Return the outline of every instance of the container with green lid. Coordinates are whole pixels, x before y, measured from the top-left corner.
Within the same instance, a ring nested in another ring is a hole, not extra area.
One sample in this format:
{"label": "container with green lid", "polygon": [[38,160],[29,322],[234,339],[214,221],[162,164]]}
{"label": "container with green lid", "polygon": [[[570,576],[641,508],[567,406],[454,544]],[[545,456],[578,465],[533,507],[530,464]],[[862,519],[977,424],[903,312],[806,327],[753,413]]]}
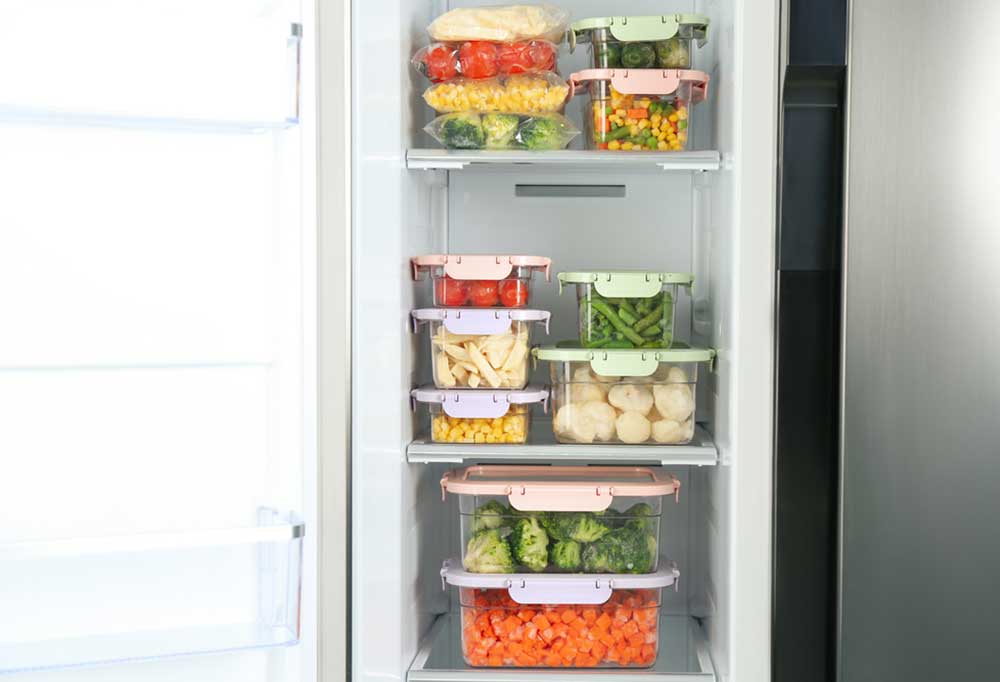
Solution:
{"label": "container with green lid", "polygon": [[638,69],[652,68],[671,69],[689,69],[692,65],[692,48],[695,41],[700,47],[706,43],[709,23],[708,17],[698,14],[673,14],[650,16],[620,16],[588,18],[573,23],[568,32],[570,51],[574,50],[577,44],[587,42],[591,43],[593,68],[615,68]]}
{"label": "container with green lid", "polygon": [[551,382],[550,399],[553,405],[553,431],[558,442],[580,444],[601,443],[648,444],[652,445],[683,444],[689,443],[694,435],[697,375],[699,364],[710,363],[716,355],[712,349],[695,348],[679,343],[669,350],[641,349],[590,349],[570,344],[532,349],[535,359],[549,362]]}
{"label": "container with green lid", "polygon": [[575,283],[578,297],[580,344],[587,348],[627,349],[632,348],[666,349],[672,346],[674,333],[675,304],[679,287],[691,288],[693,275],[681,273],[667,273],[635,271],[561,272],[558,276],[561,293],[564,285]]}

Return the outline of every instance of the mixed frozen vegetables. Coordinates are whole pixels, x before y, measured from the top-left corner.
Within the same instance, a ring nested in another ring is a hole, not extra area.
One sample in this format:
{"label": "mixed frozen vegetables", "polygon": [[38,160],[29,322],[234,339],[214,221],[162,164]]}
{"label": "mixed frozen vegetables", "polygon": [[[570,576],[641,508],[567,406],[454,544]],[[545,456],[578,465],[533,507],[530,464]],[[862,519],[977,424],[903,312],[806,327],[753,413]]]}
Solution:
{"label": "mixed frozen vegetables", "polygon": [[658,518],[651,506],[643,502],[633,505],[623,512],[610,508],[602,512],[530,512],[518,511],[495,500],[491,500],[476,508],[472,521],[472,535],[467,544],[462,563],[467,571],[481,573],[510,573],[524,570],[533,572],[648,573],[655,570],[657,561],[657,533]]}
{"label": "mixed frozen vegetables", "polygon": [[590,286],[588,295],[581,295],[579,302],[580,338],[581,345],[588,348],[670,348],[672,341],[672,329],[674,306],[673,297],[670,291],[662,291],[651,297],[643,298],[604,298],[594,288]]}
{"label": "mixed frozen vegetables", "polygon": [[443,325],[438,325],[436,333],[431,337],[435,384],[441,387],[460,387],[521,388],[526,384],[528,373],[528,351],[529,335],[527,322],[514,322],[507,331],[497,334],[453,334]]}
{"label": "mixed frozen vegetables", "polygon": [[457,8],[440,15],[426,29],[433,40],[446,42],[471,40],[505,42],[539,39],[545,39],[557,44],[563,39],[570,14],[566,10],[547,4]]}
{"label": "mixed frozen vegetables", "polygon": [[610,86],[610,97],[606,99],[592,99],[589,121],[591,147],[599,149],[631,151],[678,151],[686,148],[688,137],[688,108],[685,99],[672,95],[666,96],[622,94]]}
{"label": "mixed frozen vegetables", "polygon": [[555,113],[546,114],[522,115],[503,113],[475,113],[465,112],[439,116],[423,129],[449,149],[504,149],[551,150],[564,148],[579,132],[565,116]]}
{"label": "mixed frozen vegetables", "polygon": [[455,78],[432,85],[426,89],[423,95],[425,102],[438,113],[464,112],[531,114],[561,111],[570,91],[569,84],[555,73],[545,72],[476,79],[466,78]]}
{"label": "mixed frozen vegetables", "polygon": [[471,79],[479,79],[517,74],[555,70],[557,46],[545,40],[528,40],[508,43],[495,43],[484,41],[465,41],[458,43],[434,43],[417,51],[410,62],[431,81],[436,83],[445,81],[461,76]]}

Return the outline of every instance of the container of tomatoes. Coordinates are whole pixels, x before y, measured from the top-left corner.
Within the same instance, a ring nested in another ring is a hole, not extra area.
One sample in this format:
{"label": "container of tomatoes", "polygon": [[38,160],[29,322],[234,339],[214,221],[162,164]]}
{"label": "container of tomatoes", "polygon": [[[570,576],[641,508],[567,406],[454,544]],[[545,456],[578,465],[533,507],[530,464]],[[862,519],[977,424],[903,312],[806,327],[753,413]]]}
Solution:
{"label": "container of tomatoes", "polygon": [[417,51],[410,61],[416,69],[434,83],[438,83],[459,77],[478,79],[555,70],[557,49],[556,45],[546,40],[535,39],[501,43],[471,40],[459,42],[433,43]]}
{"label": "container of tomatoes", "polygon": [[426,272],[432,283],[433,306],[438,307],[476,307],[481,308],[496,307],[517,308],[526,307],[530,301],[530,282],[536,270],[544,273],[546,281],[550,280],[551,259],[546,257],[517,255],[470,255],[438,254],[418,256],[411,259],[413,279],[418,282]]}

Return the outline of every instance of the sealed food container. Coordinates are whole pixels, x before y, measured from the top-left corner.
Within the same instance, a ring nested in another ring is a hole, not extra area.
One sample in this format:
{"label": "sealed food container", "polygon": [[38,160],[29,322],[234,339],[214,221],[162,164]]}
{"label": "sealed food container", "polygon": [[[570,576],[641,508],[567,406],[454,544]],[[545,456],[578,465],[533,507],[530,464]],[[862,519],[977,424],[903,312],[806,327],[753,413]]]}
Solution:
{"label": "sealed food container", "polygon": [[525,574],[505,575],[484,575],[463,571],[456,560],[446,560],[441,570],[443,589],[448,583],[458,588],[461,608],[462,650],[465,663],[477,667],[644,668],[654,665],[658,654],[661,591],[677,584],[680,574],[675,564],[663,559],[659,570],[648,575],[570,576]]}
{"label": "sealed food container", "polygon": [[438,388],[524,388],[528,378],[528,353],[530,342],[531,322],[544,324],[547,334],[550,313],[546,311],[519,309],[430,308],[415,310],[411,312],[414,333],[426,324],[430,331],[433,377]]}
{"label": "sealed food container", "polygon": [[443,495],[449,492],[459,495],[463,567],[473,573],[553,572],[558,573],[650,573],[657,569],[659,529],[663,496],[678,494],[680,484],[676,477],[648,468],[580,466],[495,466],[481,465],[450,471],[441,480]]}
{"label": "sealed food container", "polygon": [[630,151],[678,151],[686,149],[690,134],[690,107],[707,98],[709,76],[699,71],[686,70],[635,69],[589,69],[572,74],[571,79],[577,95],[585,89],[590,93],[590,106],[584,108],[584,120],[588,141],[588,148]]}
{"label": "sealed food container", "polygon": [[550,398],[554,415],[553,429],[559,443],[582,443],[609,442],[629,444],[676,445],[689,443],[694,435],[697,373],[699,364],[712,362],[715,352],[710,349],[690,348],[677,343],[672,350],[616,349],[588,349],[576,347],[545,347],[532,350],[535,358],[549,362],[551,379]]}
{"label": "sealed food container", "polygon": [[557,113],[526,115],[503,113],[488,113],[463,112],[442,115],[431,121],[423,130],[448,149],[535,150],[556,150],[565,148],[580,132],[567,117]]}
{"label": "sealed food container", "polygon": [[530,421],[530,408],[532,404],[539,404],[547,411],[548,391],[544,387],[530,386],[522,390],[498,390],[492,391],[461,389],[440,389],[429,387],[414,389],[411,393],[412,402],[426,404],[430,412],[432,441],[444,443],[488,444],[507,443],[518,444],[526,442]]}
{"label": "sealed food container", "polygon": [[586,348],[670,348],[673,342],[675,306],[679,286],[690,290],[694,275],[679,273],[667,273],[624,271],[610,272],[561,272],[558,276],[561,294],[564,285],[575,284],[578,298],[580,344]]}
{"label": "sealed food container", "polygon": [[413,279],[418,282],[425,271],[433,284],[433,305],[437,307],[496,307],[518,308],[527,306],[530,301],[530,284],[534,272],[543,273],[546,281],[550,280],[551,259],[546,257],[517,255],[472,255],[437,254],[411,257]]}
{"label": "sealed food container", "polygon": [[570,93],[570,85],[553,71],[478,79],[456,78],[432,85],[424,91],[423,98],[428,105],[439,113],[463,112],[529,114],[561,112]]}
{"label": "sealed food container", "polygon": [[654,16],[624,16],[589,18],[572,23],[568,34],[570,51],[574,51],[577,43],[591,43],[592,68],[660,69],[690,69],[692,65],[692,49],[695,42],[701,47],[706,43],[709,24],[708,17],[698,14],[674,14]]}
{"label": "sealed food container", "polygon": [[548,4],[455,8],[439,16],[426,28],[429,35],[435,41],[459,41],[474,40],[504,42],[537,39],[545,39],[557,44],[563,39],[570,14],[566,10]]}
{"label": "sealed food container", "polygon": [[468,41],[445,43],[434,43],[417,51],[410,61],[416,69],[434,83],[447,81],[460,76],[472,79],[478,79],[534,72],[555,71],[558,46],[548,41],[539,39],[500,43],[481,41]]}

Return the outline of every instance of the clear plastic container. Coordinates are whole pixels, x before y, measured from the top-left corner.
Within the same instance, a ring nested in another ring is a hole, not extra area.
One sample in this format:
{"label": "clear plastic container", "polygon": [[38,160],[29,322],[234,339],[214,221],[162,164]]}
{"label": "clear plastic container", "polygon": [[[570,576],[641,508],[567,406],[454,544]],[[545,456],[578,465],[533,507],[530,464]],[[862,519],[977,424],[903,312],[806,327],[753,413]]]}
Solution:
{"label": "clear plastic container", "polygon": [[665,445],[681,445],[692,441],[695,425],[696,385],[699,364],[710,362],[714,356],[713,350],[676,346],[672,350],[612,349],[594,349],[549,347],[533,349],[534,357],[550,362],[553,429],[558,442],[575,444],[606,443]]}
{"label": "clear plastic container", "polygon": [[536,39],[521,41],[496,43],[487,41],[467,41],[431,44],[418,50],[411,59],[411,64],[422,74],[434,83],[443,82],[458,77],[476,79],[555,70],[558,47],[547,40]]}
{"label": "clear plastic container", "polygon": [[654,16],[624,16],[587,18],[573,23],[568,34],[570,51],[574,51],[578,43],[591,43],[592,68],[665,69],[690,69],[692,65],[692,53],[695,42],[701,48],[706,43],[709,24],[708,16],[696,14],[675,14]]}
{"label": "clear plastic container", "polygon": [[519,309],[430,308],[414,310],[411,314],[414,332],[418,332],[424,324],[428,325],[431,338],[431,357],[434,382],[438,388],[522,389],[528,382],[528,360],[532,322],[544,324],[547,334],[550,313],[546,311]]}
{"label": "clear plastic container", "polygon": [[492,444],[506,443],[515,444],[525,443],[530,425],[530,405],[539,404],[547,410],[548,392],[546,388],[530,386],[522,390],[508,390],[486,391],[455,389],[419,388],[411,391],[412,402],[426,404],[430,413],[430,430],[432,441],[441,443]]}
{"label": "clear plastic container", "polygon": [[413,257],[411,261],[413,280],[419,281],[423,273],[427,273],[432,283],[433,305],[437,307],[492,307],[523,308],[530,303],[530,283],[535,272],[543,272],[546,282],[550,280],[551,259],[537,256],[507,255],[470,255],[436,254]]}
{"label": "clear plastic container", "polygon": [[481,465],[447,472],[441,482],[443,493],[459,494],[463,567],[471,573],[650,573],[657,569],[659,530],[663,496],[678,494],[679,482],[674,476],[647,468],[562,466],[493,466]]}
{"label": "clear plastic container", "polygon": [[572,74],[571,78],[576,95],[586,91],[590,93],[590,105],[583,108],[588,148],[615,151],[682,151],[687,149],[691,131],[690,107],[707,98],[709,76],[699,71],[686,70],[635,69],[590,69]]}
{"label": "clear plastic container", "polygon": [[662,589],[677,585],[680,574],[675,565],[664,559],[659,570],[649,575],[617,575],[596,577],[522,574],[502,576],[476,574],[463,571],[456,560],[447,560],[441,570],[442,582],[459,588],[463,658],[468,665],[477,667],[646,668],[654,664],[658,654]]}
{"label": "clear plastic container", "polygon": [[425,103],[439,113],[466,112],[524,114],[528,115],[561,112],[568,98],[572,92],[570,86],[564,79],[554,72],[538,72],[480,79],[473,79],[461,77],[434,84],[425,90],[423,96]]}
{"label": "clear plastic container", "polygon": [[679,287],[691,288],[694,275],[679,273],[634,272],[570,272],[557,275],[561,293],[564,285],[575,284],[578,298],[580,344],[586,348],[671,348],[674,336],[675,304]]}

